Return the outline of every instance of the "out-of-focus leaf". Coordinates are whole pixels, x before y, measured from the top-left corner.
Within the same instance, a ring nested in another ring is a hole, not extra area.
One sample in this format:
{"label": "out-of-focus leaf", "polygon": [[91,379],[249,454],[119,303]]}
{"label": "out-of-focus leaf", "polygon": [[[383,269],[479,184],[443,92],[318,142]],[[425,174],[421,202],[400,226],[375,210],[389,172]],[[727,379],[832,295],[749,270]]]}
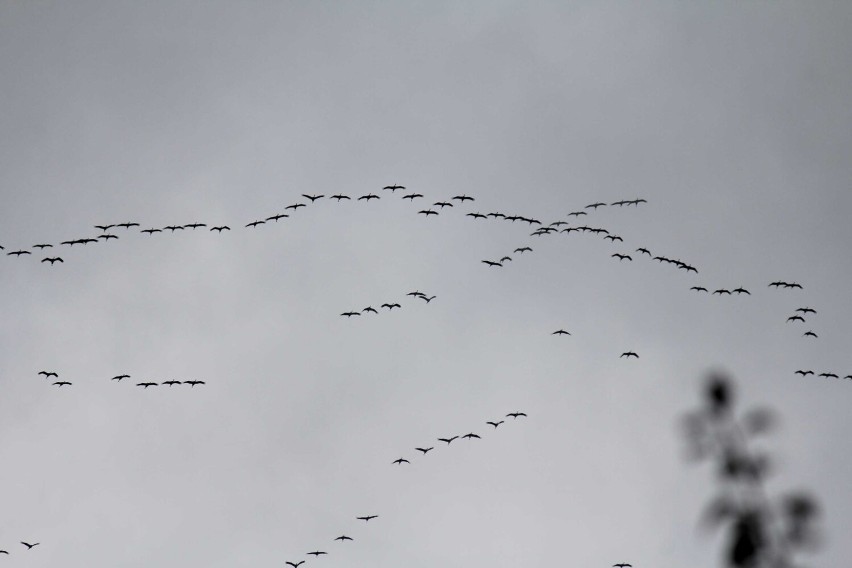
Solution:
{"label": "out-of-focus leaf", "polygon": [[730,409],[733,404],[733,394],[731,384],[727,377],[717,373],[710,376],[707,382],[705,393],[706,399],[710,413],[713,417],[718,417],[724,414]]}
{"label": "out-of-focus leaf", "polygon": [[760,514],[754,511],[743,513],[732,527],[730,548],[728,557],[730,566],[741,568],[751,568],[759,566],[762,554],[766,549],[766,540],[764,534],[763,520]]}
{"label": "out-of-focus leaf", "polygon": [[730,498],[726,496],[721,496],[714,499],[705,507],[701,524],[708,529],[713,529],[729,518],[737,514],[738,509],[734,501]]}
{"label": "out-of-focus leaf", "polygon": [[770,431],[775,425],[775,419],[774,415],[770,410],[762,408],[758,408],[748,411],[743,418],[743,426],[747,434],[753,435],[762,434]]}

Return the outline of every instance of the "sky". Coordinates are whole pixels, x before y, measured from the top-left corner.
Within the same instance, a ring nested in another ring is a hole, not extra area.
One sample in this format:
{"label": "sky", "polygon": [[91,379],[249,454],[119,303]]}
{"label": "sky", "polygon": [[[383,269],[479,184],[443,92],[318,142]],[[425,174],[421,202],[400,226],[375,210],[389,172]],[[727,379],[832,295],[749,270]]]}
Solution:
{"label": "sky", "polygon": [[[63,566],[279,566],[305,559],[305,567],[468,566],[719,566],[723,535],[699,531],[701,509],[717,492],[712,466],[687,463],[678,421],[697,405],[705,373],[720,369],[735,378],[739,407],[767,406],[777,412],[781,426],[758,445],[776,458],[769,494],[805,488],[822,504],[823,543],[809,565],[836,567],[852,556],[849,427],[850,381],[796,376],[797,368],[850,375],[852,200],[852,6],[838,2],[429,2],[0,2],[0,246],[33,254],[0,257],[0,544],[2,565],[31,568]],[[532,224],[465,215],[494,212],[605,228],[624,242],[576,232],[534,237]],[[109,229],[119,239],[70,247],[59,242],[99,235],[95,225],[138,221],[140,227]],[[634,252],[640,247],[696,266],[695,275]],[[427,217],[416,212],[462,193],[476,198]],[[750,289],[751,295],[725,296],[691,292],[691,286]],[[138,230],[195,222],[209,227],[146,235]],[[204,380],[204,385],[139,388],[137,382]],[[590,203],[642,198],[640,206],[583,209]],[[425,196],[411,201],[382,188],[393,183]],[[818,310],[803,323],[785,320],[805,305]],[[55,370],[70,386],[56,387],[37,373]],[[802,283],[802,291],[769,288],[774,280]],[[470,432],[482,437],[445,444],[436,439]],[[245,224],[285,212],[291,216],[250,228]],[[405,295],[413,290],[436,296],[430,303]],[[381,313],[341,318],[370,305]],[[482,264],[509,255],[501,268]],[[18,541],[42,543],[29,552]],[[311,204],[301,194],[325,194]]]}

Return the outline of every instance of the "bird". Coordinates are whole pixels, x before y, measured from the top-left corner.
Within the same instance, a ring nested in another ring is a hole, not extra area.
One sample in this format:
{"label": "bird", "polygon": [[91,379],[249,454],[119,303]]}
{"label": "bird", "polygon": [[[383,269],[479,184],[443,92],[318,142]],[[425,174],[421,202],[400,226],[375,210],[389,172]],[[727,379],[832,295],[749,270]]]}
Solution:
{"label": "bird", "polygon": [[422,210],[418,211],[418,214],[423,214],[427,216],[427,219],[429,215],[438,215],[438,212],[435,211],[430,209],[424,209],[426,210]]}
{"label": "bird", "polygon": [[163,228],[169,230],[173,233],[176,230],[184,230],[184,228],[183,226],[179,226],[173,225],[171,226],[167,226]]}
{"label": "bird", "polygon": [[193,380],[189,381],[184,381],[184,384],[189,384],[193,389],[195,385],[203,384],[207,384],[203,381],[197,380]]}
{"label": "bird", "polygon": [[0,554],[4,554],[8,555],[9,554],[8,551],[4,550],[0,550]]}
{"label": "bird", "polygon": [[627,357],[628,359],[632,356],[638,359],[639,357],[637,353],[630,351],[629,352],[625,352],[620,355],[620,359],[622,357]]}
{"label": "bird", "polygon": [[345,312],[340,314],[341,316],[345,316],[349,317],[354,316],[360,316],[361,314],[360,312],[348,311],[350,312]]}
{"label": "bird", "polygon": [[521,248],[517,248],[513,251],[516,253],[520,253],[527,252],[527,251],[532,252],[533,249],[529,248],[531,247],[519,247]]}
{"label": "bird", "polygon": [[573,216],[577,217],[583,215],[587,215],[587,212],[581,211],[574,211],[576,212],[571,212],[566,215],[569,216]]}
{"label": "bird", "polygon": [[512,261],[512,258],[508,256],[503,256],[499,261],[499,262]]}
{"label": "bird", "polygon": [[150,228],[149,229],[141,230],[142,233],[145,233],[151,235],[155,233],[162,232],[162,229]]}
{"label": "bird", "polygon": [[42,375],[46,378],[54,377],[58,378],[58,373],[54,372],[43,371],[39,371],[37,374]]}
{"label": "bird", "polygon": [[414,449],[421,452],[424,454],[424,455],[434,448],[435,447],[423,448],[418,447]]}
{"label": "bird", "polygon": [[817,314],[816,310],[813,309],[809,307],[805,307],[807,308],[797,308],[795,311],[797,312],[806,313],[810,313]]}
{"label": "bird", "polygon": [[407,189],[405,188],[407,187],[395,184],[393,185],[389,185],[382,188],[385,190],[389,189],[393,192],[394,192],[398,189]]}
{"label": "bird", "polygon": [[438,438],[439,442],[440,441],[446,442],[449,445],[451,442],[457,438],[458,438],[458,435],[457,435],[450,438]]}
{"label": "bird", "polygon": [[586,209],[591,208],[595,211],[598,207],[605,206],[606,206],[606,203],[600,202],[596,202],[598,203],[593,203],[586,206],[585,207]]}
{"label": "bird", "polygon": [[796,315],[787,318],[786,322],[794,321],[798,321],[805,322],[805,320],[802,316]]}
{"label": "bird", "polygon": [[163,381],[162,384],[170,386],[182,384],[181,381],[171,380],[167,380],[169,381]]}
{"label": "bird", "polygon": [[502,263],[500,262],[493,261],[487,260],[483,260],[480,262],[487,264],[487,265],[492,267],[496,266],[498,267],[502,267]]}
{"label": "bird", "polygon": [[279,219],[283,218],[287,218],[290,216],[286,214],[277,214],[266,218],[266,221],[270,221],[273,220],[277,222]]}
{"label": "bird", "polygon": [[416,297],[421,296],[425,296],[425,293],[423,293],[418,290],[415,290],[417,291],[407,293],[406,295],[409,296],[414,296]]}
{"label": "bird", "polygon": [[410,465],[410,461],[406,459],[402,458],[398,458],[398,459],[393,461],[392,463],[395,464],[409,463]]}
{"label": "bird", "polygon": [[377,311],[377,310],[370,306],[368,306],[362,310],[362,314],[364,312],[371,312],[375,314],[379,313]]}
{"label": "bird", "polygon": [[72,383],[67,381],[59,381],[52,383],[52,384],[57,386],[61,388],[64,385],[72,385]]}
{"label": "bird", "polygon": [[30,550],[36,546],[37,546],[41,543],[36,543],[32,544],[22,541],[20,543],[27,547],[28,550]]}
{"label": "bird", "polygon": [[808,336],[816,338],[819,336],[814,332],[810,330],[803,334],[803,336]]}
{"label": "bird", "polygon": [[552,335],[571,335],[570,332],[568,332],[563,329],[560,329],[553,332],[552,331]]}
{"label": "bird", "polygon": [[408,199],[413,201],[416,198],[422,198],[424,194],[416,193],[411,193],[413,194],[408,194],[403,196],[402,198],[404,199]]}
{"label": "bird", "polygon": [[635,250],[638,252],[646,254],[649,256],[653,256],[652,255],[648,249],[641,247]]}
{"label": "bird", "polygon": [[847,375],[842,378],[846,379],[852,379],[852,375]]}
{"label": "bird", "polygon": [[381,307],[385,307],[391,310],[394,308],[401,308],[401,305],[397,303],[385,303],[380,306]]}
{"label": "bird", "polygon": [[348,196],[343,194],[336,194],[330,197],[333,199],[336,199],[339,203],[342,199],[346,199],[351,200],[351,197]]}
{"label": "bird", "polygon": [[617,257],[621,261],[625,259],[626,259],[632,262],[632,258],[628,255],[616,253],[615,253],[610,256],[612,257]]}
{"label": "bird", "polygon": [[217,226],[211,228],[210,231],[216,231],[220,233],[224,230],[228,230],[229,231],[231,230],[229,226]]}
{"label": "bird", "polygon": [[13,256],[30,255],[31,253],[30,251],[22,250],[19,250],[7,253],[7,256]]}
{"label": "bird", "polygon": [[325,196],[323,194],[319,195],[300,194],[304,197],[310,200],[311,200],[312,203],[317,200]]}
{"label": "bird", "polygon": [[451,198],[454,200],[459,200],[460,202],[469,201],[474,201],[474,198],[463,194],[462,195],[458,195]]}
{"label": "bird", "polygon": [[381,198],[377,195],[373,194],[367,194],[358,198],[358,200],[365,200],[369,202],[369,200],[374,199],[379,199]]}
{"label": "bird", "polygon": [[131,227],[136,227],[140,226],[139,223],[131,222],[123,222],[125,223],[120,223],[115,226],[120,227],[127,229]]}
{"label": "bird", "polygon": [[478,435],[474,433],[469,433],[463,436],[462,437],[462,438],[471,439],[475,438],[480,439],[482,438]]}
{"label": "bird", "polygon": [[501,421],[496,422],[492,421],[487,421],[486,424],[492,425],[495,429],[501,424],[505,422],[501,420]]}
{"label": "bird", "polygon": [[488,217],[487,216],[477,212],[470,212],[472,213],[468,213],[465,215],[475,219],[480,218],[485,219]]}
{"label": "bird", "polygon": [[731,293],[729,290],[725,289],[717,289],[711,294],[720,294],[718,295],[726,294],[731,295]]}
{"label": "bird", "polygon": [[617,206],[622,206],[628,203],[627,202],[627,201],[622,200],[620,201],[619,201],[611,203],[612,206],[619,205]]}
{"label": "bird", "polygon": [[372,519],[378,517],[378,515],[367,515],[369,516],[360,517],[356,517],[357,520],[363,520],[366,522],[367,522]]}
{"label": "bird", "polygon": [[37,244],[32,246],[34,247],[32,248],[37,248],[41,249],[46,248],[51,248],[54,246],[50,244]]}
{"label": "bird", "polygon": [[120,382],[121,380],[126,378],[130,378],[130,375],[126,374],[122,374],[113,377],[109,380],[116,380]]}
{"label": "bird", "polygon": [[116,239],[120,238],[116,235],[107,233],[108,234],[102,234],[97,237],[99,239],[109,240],[112,239]]}
{"label": "bird", "polygon": [[327,553],[328,552],[320,551],[313,551],[306,554],[311,555],[313,555],[317,557],[321,555],[326,555]]}
{"label": "bird", "polygon": [[422,296],[418,296],[422,299],[427,303],[429,303],[438,296],[434,295],[430,297],[424,296],[426,295],[420,295]]}
{"label": "bird", "polygon": [[506,415],[508,417],[513,417],[513,419],[517,419],[520,416],[528,417],[526,416],[528,415],[522,412],[516,412],[518,411],[514,412],[513,412]]}
{"label": "bird", "polygon": [[627,563],[619,563],[613,565],[613,568],[632,568],[632,565]]}
{"label": "bird", "polygon": [[60,257],[47,257],[41,260],[42,263],[47,262],[49,262],[52,266],[55,262],[59,262],[64,263],[64,260]]}
{"label": "bird", "polygon": [[137,383],[136,387],[137,386],[141,386],[145,389],[146,389],[151,386],[157,386],[158,384],[159,383],[151,382],[146,382],[142,383]]}
{"label": "bird", "polygon": [[825,372],[826,373],[821,373],[818,375],[819,377],[832,378],[839,378],[837,374],[833,373]]}
{"label": "bird", "polygon": [[611,242],[619,241],[623,242],[623,238],[619,236],[615,235],[608,235],[604,237],[604,239],[609,240],[613,241]]}
{"label": "bird", "polygon": [[798,370],[793,374],[798,374],[802,376],[813,375],[815,371],[809,370]]}
{"label": "bird", "polygon": [[297,568],[306,561],[303,560],[296,563],[289,561],[284,562],[294,568]]}
{"label": "bird", "polygon": [[734,293],[740,294],[744,293],[748,295],[751,295],[749,291],[748,290],[741,287],[738,287],[733,290]]}
{"label": "bird", "polygon": [[341,536],[335,538],[334,540],[336,541],[340,540],[339,541],[353,540],[352,538],[345,535],[341,535]]}
{"label": "bird", "polygon": [[707,288],[700,286],[694,286],[690,288],[690,290],[708,292]]}
{"label": "bird", "polygon": [[204,227],[208,226],[204,223],[196,223],[198,222],[184,225],[185,228],[191,228],[194,230],[200,227]]}
{"label": "bird", "polygon": [[105,232],[109,229],[115,226],[114,224],[109,224],[111,225],[95,225],[94,227],[101,230]]}
{"label": "bird", "polygon": [[800,284],[796,283],[785,283],[784,286],[784,288],[788,288],[803,289],[803,288]]}
{"label": "bird", "polygon": [[307,205],[303,203],[295,203],[297,204],[292,204],[285,207],[285,211],[287,209],[297,210],[300,207],[304,207]]}
{"label": "bird", "polygon": [[450,207],[454,207],[454,205],[452,203],[448,202],[436,202],[432,205],[435,206],[440,206],[443,210],[443,208],[448,206]]}
{"label": "bird", "polygon": [[245,225],[248,227],[257,228],[255,227],[261,224],[265,224],[265,221],[256,220]]}

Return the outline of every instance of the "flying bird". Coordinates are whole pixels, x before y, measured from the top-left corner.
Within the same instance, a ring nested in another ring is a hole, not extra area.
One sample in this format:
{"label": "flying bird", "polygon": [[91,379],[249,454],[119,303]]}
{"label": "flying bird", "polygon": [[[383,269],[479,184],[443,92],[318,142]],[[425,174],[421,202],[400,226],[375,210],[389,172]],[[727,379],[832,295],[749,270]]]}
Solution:
{"label": "flying bird", "polygon": [[487,421],[486,424],[492,425],[495,429],[501,424],[505,422],[502,419],[501,421],[495,422],[491,421]]}
{"label": "flying bird", "polygon": [[323,194],[319,195],[314,195],[302,194],[302,196],[310,200],[311,200],[312,203],[317,200],[325,196]]}
{"label": "flying bird", "polygon": [[751,295],[749,291],[748,290],[741,287],[740,287],[733,289],[733,292],[737,293],[738,295],[744,293],[748,295]]}
{"label": "flying bird", "polygon": [[430,297],[424,296],[426,295],[420,295],[422,296],[418,296],[422,299],[427,303],[429,303],[437,297],[438,296],[434,295]]}
{"label": "flying bird", "polygon": [[145,233],[151,235],[155,233],[163,232],[162,231],[162,229],[152,228],[148,228],[150,229],[141,230],[142,233]]}
{"label": "flying bird", "polygon": [[407,189],[405,188],[407,187],[395,184],[383,187],[384,190],[390,189],[393,193],[394,192],[398,189]]}
{"label": "flying bird", "polygon": [[297,568],[306,561],[303,560],[296,563],[289,561],[284,562],[294,568]]}
{"label": "flying bird", "polygon": [[330,197],[333,199],[335,199],[339,202],[343,199],[351,200],[351,197],[348,196],[343,194],[336,194]]}
{"label": "flying bird", "polygon": [[42,375],[46,378],[54,377],[58,378],[58,373],[54,372],[40,371],[37,374]]}
{"label": "flying bird", "polygon": [[452,197],[453,200],[459,200],[460,202],[469,201],[474,201],[474,198],[463,194],[456,196]]}
{"label": "flying bird", "polygon": [[804,336],[808,336],[816,338],[819,336],[814,332],[809,330],[802,335]]}
{"label": "flying bird", "polygon": [[317,557],[321,555],[326,555],[327,553],[328,552],[320,551],[313,551],[306,554],[311,555],[313,555]]}
{"label": "flying bird", "polygon": [[718,295],[726,294],[731,295],[731,291],[730,291],[726,289],[717,289],[711,294],[720,294]]}
{"label": "flying bird", "polygon": [[259,225],[261,224],[265,224],[265,221],[256,220],[247,224],[246,223],[246,227],[250,227],[254,228]]}
{"label": "flying bird", "polygon": [[619,563],[613,565],[613,568],[632,568],[632,565],[627,563]]}
{"label": "flying bird", "polygon": [[819,377],[832,378],[839,378],[837,374],[833,373],[829,373],[825,372],[827,373],[821,373],[818,375]]}
{"label": "flying bird", "polygon": [[690,288],[690,290],[708,292],[707,288],[699,286],[694,286]]}
{"label": "flying bird", "polygon": [[287,218],[290,216],[286,214],[277,214],[266,218],[266,221],[270,221],[273,220],[277,222],[279,219],[283,218]]}
{"label": "flying bird", "polygon": [[345,312],[340,314],[341,316],[345,316],[348,318],[352,316],[360,316],[361,314],[360,312],[348,311],[350,312]]}
{"label": "flying bird", "polygon": [[811,370],[798,370],[793,374],[798,374],[802,376],[812,375],[815,373]]}
{"label": "flying bird", "polygon": [[49,262],[52,266],[55,262],[59,262],[64,263],[64,260],[60,257],[47,257],[41,260],[42,263],[47,262]]}
{"label": "flying bird", "polygon": [[364,312],[371,312],[375,314],[379,313],[377,311],[377,310],[370,306],[368,306],[361,311]]}
{"label": "flying bird", "polygon": [[438,438],[439,442],[440,441],[446,442],[449,445],[451,442],[457,438],[458,438],[458,435],[457,435],[450,438]]}
{"label": "flying bird", "polygon": [[388,303],[384,303],[379,307],[385,307],[391,310],[394,308],[401,308],[401,305],[397,303],[391,303],[393,304]]}
{"label": "flying bird", "polygon": [[418,447],[414,449],[421,452],[424,454],[424,455],[434,448],[435,447],[423,448]]}
{"label": "flying bird", "polygon": [[122,223],[115,225],[118,227],[122,227],[126,229],[128,229],[131,227],[136,227],[140,226],[139,223],[131,222],[124,222],[126,223]]}
{"label": "flying bird", "polygon": [[22,541],[20,543],[27,547],[28,550],[30,550],[36,546],[38,546],[40,543],[29,544],[29,543]]}
{"label": "flying bird", "polygon": [[475,438],[480,439],[482,438],[478,435],[474,433],[469,433],[463,436],[462,437],[462,438],[471,439]]}
{"label": "flying bird", "polygon": [[358,200],[365,200],[369,202],[369,200],[374,199],[379,199],[381,198],[377,195],[373,194],[366,194],[366,195],[359,197]]}
{"label": "flying bird", "polygon": [[569,216],[573,216],[577,217],[583,215],[587,215],[587,212],[581,211],[574,211],[576,212],[571,212],[566,215]]}
{"label": "flying bird", "polygon": [[120,238],[116,235],[107,233],[108,234],[102,234],[97,237],[99,239],[103,239],[107,241],[111,239],[118,239]]}
{"label": "flying bird", "polygon": [[630,351],[629,352],[625,352],[620,355],[620,359],[622,357],[626,357],[629,359],[631,356],[638,359],[639,357],[637,353]]}
{"label": "flying bird", "polygon": [[285,207],[285,211],[287,209],[297,210],[300,207],[304,207],[307,205],[303,203],[295,203],[297,204],[292,204]]}
{"label": "flying bird", "polygon": [[623,238],[619,236],[615,235],[608,235],[604,237],[604,239],[609,240],[613,241],[611,242],[619,241],[623,242]]}
{"label": "flying bird", "polygon": [[552,332],[552,335],[571,335],[571,334],[563,329],[559,329],[559,330]]}
{"label": "flying bird", "polygon": [[810,313],[817,314],[816,310],[813,309],[809,307],[805,307],[807,308],[799,308],[795,310],[797,312],[806,313]]}
{"label": "flying bird", "polygon": [[372,519],[378,517],[378,515],[367,515],[369,516],[360,517],[356,517],[357,520],[363,520],[366,522],[367,522]]}
{"label": "flying bird", "polygon": [[352,538],[345,535],[341,535],[341,536],[335,538],[334,540],[337,541],[344,541],[349,540],[349,541],[353,540]]}
{"label": "flying bird", "polygon": [[423,214],[427,216],[427,219],[429,215],[438,215],[438,212],[435,211],[430,209],[425,209],[427,210],[421,210],[417,213],[419,214]]}
{"label": "flying bird", "polygon": [[121,380],[126,378],[130,378],[130,375],[126,374],[122,374],[113,377],[109,380],[116,380],[120,382]]}
{"label": "flying bird", "polygon": [[596,203],[593,203],[586,206],[585,207],[586,209],[591,208],[595,210],[599,207],[604,206],[606,206],[606,203],[600,202]]}
{"label": "flying bird", "polygon": [[137,383],[136,387],[137,386],[141,386],[145,389],[146,389],[151,386],[156,386],[159,384],[155,382],[145,382],[143,383]]}
{"label": "flying bird", "polygon": [[207,384],[203,381],[197,380],[193,380],[189,381],[185,381],[182,383],[187,384],[188,384],[193,388],[197,385],[202,384],[200,385]]}
{"label": "flying bird", "polygon": [[115,226],[117,226],[113,224],[109,224],[111,225],[95,225],[94,227],[101,230],[105,232],[109,229]]}
{"label": "flying bird", "polygon": [[46,248],[51,248],[54,246],[50,244],[37,244],[32,247],[41,249]]}
{"label": "flying bird", "polygon": [[217,226],[211,228],[210,231],[216,231],[220,233],[224,230],[228,230],[229,231],[231,230],[229,226]]}
{"label": "flying bird", "polygon": [[465,215],[473,218],[476,219],[478,218],[485,219],[487,218],[487,216],[477,212],[470,212],[472,213],[468,213]]}
{"label": "flying bird", "polygon": [[498,267],[502,267],[502,263],[493,261],[485,260],[480,261],[492,267],[496,266]]}
{"label": "flying bird", "polygon": [[641,247],[635,250],[638,252],[646,254],[649,256],[653,256],[652,255],[648,249]]}
{"label": "flying bird", "polygon": [[398,458],[398,459],[393,461],[392,463],[395,464],[409,463],[410,465],[410,461],[406,459],[402,458]]}
{"label": "flying bird", "polygon": [[72,383],[67,381],[58,381],[51,384],[58,386],[60,388],[64,385],[72,385]]}
{"label": "flying bird", "polygon": [[616,257],[621,261],[625,259],[626,259],[632,262],[632,257],[628,255],[616,253],[615,253],[610,256],[612,257]]}
{"label": "flying bird", "polygon": [[452,203],[448,202],[436,202],[432,205],[435,206],[440,206],[442,209],[447,206],[451,207],[455,206]]}
{"label": "flying bird", "polygon": [[200,227],[204,227],[208,226],[204,223],[196,223],[198,222],[184,225],[185,228],[191,228],[194,230]]}
{"label": "flying bird", "polygon": [[513,419],[517,419],[520,416],[528,417],[527,416],[525,413],[521,412],[513,412],[506,415],[508,417],[513,417]]}
{"label": "flying bird", "polygon": [[7,253],[7,256],[20,256],[25,254],[30,256],[31,252],[30,251],[22,250],[19,250]]}
{"label": "flying bird", "polygon": [[177,385],[182,384],[181,381],[173,380],[169,380],[167,381],[163,381],[162,383],[163,385],[167,385],[170,387],[174,385]]}
{"label": "flying bird", "polygon": [[794,315],[787,318],[786,322],[794,321],[798,321],[805,322],[805,320],[802,316],[798,315]]}
{"label": "flying bird", "polygon": [[413,194],[408,194],[403,196],[402,198],[404,199],[408,199],[413,201],[416,198],[422,198],[424,194],[416,193],[411,193]]}
{"label": "flying bird", "polygon": [[522,247],[514,250],[515,253],[522,253],[527,251],[532,252],[530,251],[534,250],[529,247]]}

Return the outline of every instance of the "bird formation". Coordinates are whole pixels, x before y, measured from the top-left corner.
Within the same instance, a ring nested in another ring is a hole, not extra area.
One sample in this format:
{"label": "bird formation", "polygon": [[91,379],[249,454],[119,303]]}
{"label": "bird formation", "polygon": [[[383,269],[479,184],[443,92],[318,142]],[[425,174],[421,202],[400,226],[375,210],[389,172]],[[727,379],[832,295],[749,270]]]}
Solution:
{"label": "bird formation", "polygon": [[[367,313],[378,314],[379,310],[370,305],[360,310],[351,310],[340,313],[340,316],[348,319],[354,316],[360,316]],[[406,296],[410,296],[421,299],[428,304],[438,296],[434,295],[430,296],[429,295],[418,290],[413,292],[407,293]],[[398,302],[387,302],[380,304],[379,308],[389,312],[402,307],[402,305]]]}
{"label": "bird formation", "polygon": [[[39,545],[41,543],[35,542],[37,543],[29,543],[24,541],[20,541],[20,544],[26,547],[27,551],[31,550],[35,547]],[[0,554],[11,555],[8,551],[4,549],[0,549]]]}
{"label": "bird formation", "polygon": [[[141,387],[146,390],[150,387],[155,387],[159,385],[163,385],[171,387],[177,385],[187,385],[193,388],[198,385],[206,385],[205,381],[194,379],[180,381],[172,379],[168,379],[159,382],[147,381],[136,383],[136,387]],[[43,376],[46,379],[54,378],[59,379],[58,373],[54,371],[46,371],[42,370],[37,373],[39,376]],[[111,381],[121,382],[122,380],[131,378],[130,374],[118,374],[109,379]],[[61,387],[64,386],[70,386],[74,383],[62,380],[57,380],[51,384]]]}

